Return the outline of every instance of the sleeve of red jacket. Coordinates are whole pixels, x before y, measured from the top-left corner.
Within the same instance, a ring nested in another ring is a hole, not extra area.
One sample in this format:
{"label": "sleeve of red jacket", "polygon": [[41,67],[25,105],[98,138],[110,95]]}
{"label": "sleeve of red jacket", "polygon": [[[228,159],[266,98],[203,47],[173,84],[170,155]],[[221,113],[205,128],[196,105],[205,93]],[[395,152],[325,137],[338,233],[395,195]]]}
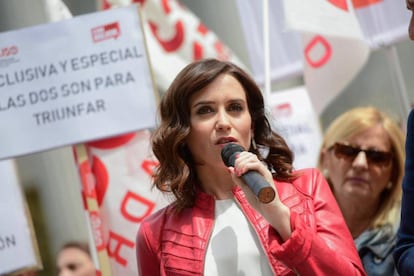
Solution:
{"label": "sleeve of red jacket", "polygon": [[159,251],[157,245],[149,241],[156,241],[160,240],[154,236],[159,234],[158,229],[151,229],[150,224],[152,223],[144,221],[141,224],[137,234],[136,243],[136,253],[138,269],[139,275],[143,276],[148,275],[155,276],[160,275],[160,268],[159,259],[157,255]]}
{"label": "sleeve of red jacket", "polygon": [[294,211],[291,212],[292,236],[281,245],[276,242],[271,245],[271,250],[275,257],[294,270],[301,275],[366,275],[364,270],[353,240],[334,197],[325,179],[317,169],[311,173],[305,174],[306,180],[313,188],[310,197],[313,203],[315,224],[313,226],[305,223],[303,217]]}

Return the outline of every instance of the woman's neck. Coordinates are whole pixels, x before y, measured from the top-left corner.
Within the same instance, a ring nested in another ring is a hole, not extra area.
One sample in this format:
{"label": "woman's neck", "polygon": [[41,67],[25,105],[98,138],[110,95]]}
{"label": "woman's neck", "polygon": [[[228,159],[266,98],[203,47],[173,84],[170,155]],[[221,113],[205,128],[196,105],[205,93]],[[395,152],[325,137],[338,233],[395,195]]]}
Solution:
{"label": "woman's neck", "polygon": [[346,201],[347,202],[341,202],[338,200],[339,205],[343,215],[346,223],[354,239],[358,237],[362,233],[366,230],[370,228],[374,219],[378,206],[378,204],[367,204],[367,202],[359,203]]}
{"label": "woman's neck", "polygon": [[197,173],[200,184],[205,193],[212,195],[216,199],[228,199],[233,198],[232,187],[233,189],[234,184],[229,173],[226,168],[222,169],[212,168],[211,169],[204,166],[197,167]]}

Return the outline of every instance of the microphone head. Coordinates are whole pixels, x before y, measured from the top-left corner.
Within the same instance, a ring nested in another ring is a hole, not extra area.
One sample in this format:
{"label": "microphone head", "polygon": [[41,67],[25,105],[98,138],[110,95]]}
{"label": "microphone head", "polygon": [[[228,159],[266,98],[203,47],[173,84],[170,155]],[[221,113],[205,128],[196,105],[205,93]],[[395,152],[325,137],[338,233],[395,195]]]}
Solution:
{"label": "microphone head", "polygon": [[235,156],[237,153],[245,151],[245,149],[241,146],[235,143],[228,143],[222,148],[221,155],[222,159],[225,165],[228,166],[234,166]]}

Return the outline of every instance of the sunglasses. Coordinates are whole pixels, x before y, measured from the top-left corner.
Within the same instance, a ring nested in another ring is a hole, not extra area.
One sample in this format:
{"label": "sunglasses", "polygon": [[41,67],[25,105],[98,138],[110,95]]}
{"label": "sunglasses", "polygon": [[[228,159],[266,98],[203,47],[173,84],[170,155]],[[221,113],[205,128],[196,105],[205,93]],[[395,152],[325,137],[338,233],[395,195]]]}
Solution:
{"label": "sunglasses", "polygon": [[337,142],[327,150],[333,150],[336,157],[349,161],[353,161],[361,151],[365,153],[368,163],[374,165],[384,166],[388,166],[393,158],[393,154],[390,152],[381,151],[368,149],[361,149],[361,148]]}

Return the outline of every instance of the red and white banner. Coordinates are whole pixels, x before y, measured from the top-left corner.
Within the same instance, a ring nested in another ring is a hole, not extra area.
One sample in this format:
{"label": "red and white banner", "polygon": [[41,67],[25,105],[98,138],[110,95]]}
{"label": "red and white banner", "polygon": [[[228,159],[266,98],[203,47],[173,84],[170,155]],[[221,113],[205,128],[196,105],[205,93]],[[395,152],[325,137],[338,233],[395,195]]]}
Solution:
{"label": "red and white banner", "polygon": [[147,41],[147,47],[156,82],[161,89],[165,91],[180,70],[190,62],[204,58],[211,57],[217,58],[223,60],[229,60],[243,67],[245,67],[242,63],[232,52],[227,46],[223,44],[215,34],[210,30],[189,10],[177,0],[98,0],[102,9],[124,6],[134,3],[140,3],[142,7],[142,13],[144,29]]}
{"label": "red and white banner", "polygon": [[135,250],[135,240],[140,223],[145,217],[169,203],[168,199],[156,189],[151,188],[152,182],[151,175],[157,162],[152,153],[149,141],[150,133],[147,129],[138,132],[103,140],[87,143],[88,155],[96,185],[95,187],[97,200],[103,225],[100,229],[107,249],[113,275],[138,275]]}
{"label": "red and white banner", "polygon": [[337,37],[331,37],[313,34],[303,34],[304,72],[304,80],[312,102],[316,112],[320,115],[326,107],[337,97],[356,76],[367,62],[370,52],[369,48],[366,42],[362,40]]}

